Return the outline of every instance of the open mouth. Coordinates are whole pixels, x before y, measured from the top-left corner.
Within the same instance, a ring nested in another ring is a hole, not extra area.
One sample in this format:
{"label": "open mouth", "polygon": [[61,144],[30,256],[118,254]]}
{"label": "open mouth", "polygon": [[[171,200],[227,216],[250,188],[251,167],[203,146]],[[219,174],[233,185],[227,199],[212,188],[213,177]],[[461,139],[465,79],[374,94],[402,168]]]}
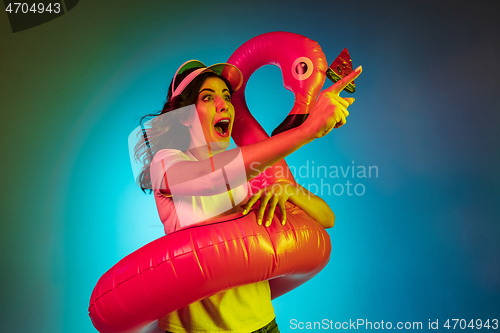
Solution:
{"label": "open mouth", "polygon": [[229,136],[229,132],[230,120],[229,118],[223,118],[225,119],[220,119],[214,126],[214,128],[217,134],[223,137],[225,137]]}

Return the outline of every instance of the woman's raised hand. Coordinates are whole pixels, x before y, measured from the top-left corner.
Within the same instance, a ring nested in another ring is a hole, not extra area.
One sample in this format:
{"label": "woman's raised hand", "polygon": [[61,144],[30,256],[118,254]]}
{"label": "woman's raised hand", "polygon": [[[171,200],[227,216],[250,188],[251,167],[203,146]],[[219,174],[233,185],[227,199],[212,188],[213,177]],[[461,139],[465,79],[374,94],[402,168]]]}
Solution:
{"label": "woman's raised hand", "polygon": [[347,108],[354,102],[354,98],[342,98],[339,94],[349,83],[357,78],[362,71],[362,67],[360,66],[347,76],[339,80],[335,84],[321,92],[312,111],[302,126],[308,131],[313,138],[319,138],[324,136],[330,132],[333,128],[338,128],[342,126],[346,123],[346,118],[349,114]]}

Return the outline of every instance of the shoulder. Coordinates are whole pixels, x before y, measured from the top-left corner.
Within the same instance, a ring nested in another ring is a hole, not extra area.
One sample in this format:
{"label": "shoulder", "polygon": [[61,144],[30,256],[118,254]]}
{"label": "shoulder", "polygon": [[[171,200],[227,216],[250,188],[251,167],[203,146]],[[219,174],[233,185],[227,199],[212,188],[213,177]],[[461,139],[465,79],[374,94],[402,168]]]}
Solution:
{"label": "shoulder", "polygon": [[184,152],[174,149],[164,149],[157,152],[154,157],[150,165],[150,174],[153,188],[159,188],[161,182],[168,169],[175,164],[180,162],[187,161],[192,161]]}
{"label": "shoulder", "polygon": [[190,158],[183,152],[179,150],[175,149],[162,149],[156,153],[152,161],[152,163],[156,163],[160,161],[161,160],[190,160]]}

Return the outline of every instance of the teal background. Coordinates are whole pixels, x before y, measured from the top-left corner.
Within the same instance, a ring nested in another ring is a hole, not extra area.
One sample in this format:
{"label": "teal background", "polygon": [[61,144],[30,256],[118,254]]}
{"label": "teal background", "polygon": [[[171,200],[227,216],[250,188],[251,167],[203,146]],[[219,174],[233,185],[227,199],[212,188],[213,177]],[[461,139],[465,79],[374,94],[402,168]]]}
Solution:
{"label": "teal background", "polygon": [[[281,332],[292,332],[290,320],[306,321],[364,319],[381,322],[431,321],[449,319],[500,319],[500,160],[499,147],[500,37],[499,1],[419,1],[412,4],[398,1],[274,1],[104,1],[82,1],[65,15],[40,26],[13,34],[5,13],[0,13],[1,206],[0,261],[0,324],[3,332],[95,332],[87,313],[90,294],[99,277],[122,257],[163,234],[152,197],[146,196],[135,186],[128,155],[127,138],[141,116],[161,108],[169,82],[180,63],[193,58],[209,64],[225,61],[238,46],[254,36],[271,31],[291,31],[318,41],[330,62],[347,46],[355,66],[364,65],[346,126],[300,149],[286,160],[297,168],[307,162],[329,166],[378,166],[379,178],[351,179],[352,183],[363,183],[366,189],[364,196],[323,196],[337,215],[336,227],[328,231],[333,245],[330,263],[314,280],[273,302]],[[269,132],[284,118],[293,103],[293,95],[283,88],[279,68],[266,66],[253,75],[246,90],[250,109]],[[301,184],[319,184],[320,179],[298,179]],[[327,179],[332,185],[347,179]]]}

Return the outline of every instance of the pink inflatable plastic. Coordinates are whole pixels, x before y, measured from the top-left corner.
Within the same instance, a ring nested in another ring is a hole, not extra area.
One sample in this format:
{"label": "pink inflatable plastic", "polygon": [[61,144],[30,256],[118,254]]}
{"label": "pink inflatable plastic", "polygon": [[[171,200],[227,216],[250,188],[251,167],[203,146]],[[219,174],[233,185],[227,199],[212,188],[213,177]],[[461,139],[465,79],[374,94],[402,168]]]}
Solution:
{"label": "pink inflatable plastic", "polygon": [[227,62],[236,65],[241,71],[245,80],[243,86],[233,95],[232,102],[237,112],[233,128],[233,138],[237,144],[243,146],[254,142],[254,140],[260,141],[268,137],[266,133],[250,113],[245,101],[244,93],[247,82],[252,73],[262,66],[269,64],[276,65],[281,69],[285,88],[295,93],[295,104],[286,119],[273,131],[273,135],[302,124],[311,110],[324,83],[326,77],[325,73],[328,67],[325,56],[318,43],[301,35],[287,32],[273,32],[257,36],[248,41],[238,48]]}
{"label": "pink inflatable plastic", "polygon": [[[302,284],[318,273],[328,262],[331,248],[329,236],[321,226],[301,210],[292,205],[287,205],[287,223],[284,227],[275,219],[269,228],[257,225],[254,210],[246,215],[234,214],[206,224],[187,227],[154,241],[122,259],[99,279],[90,299],[89,314],[96,329],[101,332],[147,332],[155,328],[157,320],[169,313],[196,301],[235,287],[269,279],[273,299]],[[259,36],[242,45],[228,60],[241,69],[245,77],[245,84],[252,73],[264,64],[274,63],[282,69],[286,88],[292,90],[297,97],[289,121],[278,129],[285,130],[299,124],[295,119],[305,118],[325,80],[326,60],[317,43],[299,35],[283,32],[276,32]],[[245,145],[268,138],[266,133],[248,111],[242,89],[232,97],[237,114],[233,129],[233,138],[238,145]],[[295,182],[289,172],[285,178],[291,182]],[[289,169],[282,160],[278,166]],[[273,168],[266,171],[274,178]]]}

